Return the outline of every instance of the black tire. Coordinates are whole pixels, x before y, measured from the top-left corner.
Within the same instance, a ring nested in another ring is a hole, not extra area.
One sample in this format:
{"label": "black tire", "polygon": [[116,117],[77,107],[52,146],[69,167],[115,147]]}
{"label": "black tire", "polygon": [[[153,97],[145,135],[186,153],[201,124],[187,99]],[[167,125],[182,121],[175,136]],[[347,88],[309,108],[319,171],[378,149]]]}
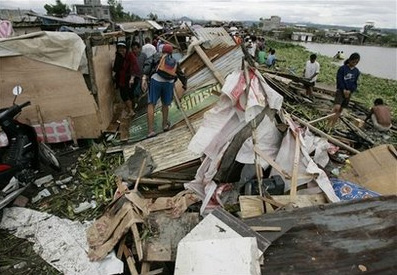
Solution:
{"label": "black tire", "polygon": [[42,163],[49,166],[53,169],[57,171],[59,171],[61,170],[61,166],[59,161],[55,155],[55,153],[44,143],[39,143],[39,158]]}

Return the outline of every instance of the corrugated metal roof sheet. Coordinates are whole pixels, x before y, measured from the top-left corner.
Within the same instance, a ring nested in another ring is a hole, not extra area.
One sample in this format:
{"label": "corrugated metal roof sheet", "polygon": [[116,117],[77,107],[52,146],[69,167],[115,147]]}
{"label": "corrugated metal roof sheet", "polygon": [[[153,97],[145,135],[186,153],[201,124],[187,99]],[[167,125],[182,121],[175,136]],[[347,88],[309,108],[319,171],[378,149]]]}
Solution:
{"label": "corrugated metal roof sheet", "polygon": [[142,31],[146,31],[150,29],[154,29],[159,30],[159,28],[162,29],[162,27],[154,21],[149,20],[147,21],[143,21],[129,22],[121,23],[120,26],[123,31],[128,32]]}
{"label": "corrugated metal roof sheet", "polygon": [[[188,78],[188,86],[189,90],[195,90],[201,87],[217,83],[217,81],[212,72],[203,62],[198,55],[195,53],[189,57],[182,62],[181,67],[185,72]],[[236,46],[226,48],[226,54],[225,52],[225,48],[219,47],[213,49],[216,51],[205,51],[207,55],[214,65],[215,69],[225,78],[230,73],[241,68],[242,58],[244,55],[240,47]]]}
{"label": "corrugated metal roof sheet", "polygon": [[210,42],[210,46],[211,48],[215,46],[220,44],[224,44],[228,46],[232,46],[236,45],[233,39],[227,32],[224,28],[198,28],[192,30],[195,36],[200,40],[204,41],[208,41]]}

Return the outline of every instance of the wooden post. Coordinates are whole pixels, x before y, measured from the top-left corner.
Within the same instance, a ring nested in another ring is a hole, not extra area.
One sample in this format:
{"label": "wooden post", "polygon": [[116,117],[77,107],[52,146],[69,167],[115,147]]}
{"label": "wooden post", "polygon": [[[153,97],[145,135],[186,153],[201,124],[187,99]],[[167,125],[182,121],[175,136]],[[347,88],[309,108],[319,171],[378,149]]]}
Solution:
{"label": "wooden post", "polygon": [[292,176],[290,190],[290,197],[291,201],[295,201],[297,193],[297,184],[299,167],[300,153],[300,144],[299,133],[294,133],[295,139],[295,149],[294,162],[292,172]]}
{"label": "wooden post", "polygon": [[140,168],[137,180],[136,181],[133,191],[136,192],[138,191],[138,187],[140,180],[140,179],[142,175],[144,167],[145,169],[146,163],[146,157],[145,157],[142,162]]}
{"label": "wooden post", "polygon": [[[263,196],[262,180],[263,174],[262,168],[260,165],[258,155],[254,149],[254,159],[255,165],[258,184],[258,188],[260,196]],[[245,93],[247,97],[248,98],[251,85],[251,81],[247,67],[249,65],[244,61],[243,60],[244,79],[245,77],[246,84],[246,88]],[[255,118],[251,121],[253,146],[255,147],[257,143],[257,134],[256,127],[257,127]]]}
{"label": "wooden post", "polygon": [[42,115],[40,108],[40,106],[38,105],[36,105],[36,109],[39,123],[42,131],[44,142],[45,143],[49,142],[48,141],[47,137],[44,123]]}
{"label": "wooden post", "polygon": [[98,89],[96,83],[95,73],[93,61],[93,54],[90,37],[89,37],[85,39],[86,48],[87,62],[89,74],[89,78],[91,83],[91,91],[93,95],[97,95],[98,93]]}
{"label": "wooden post", "polygon": [[185,121],[193,137],[196,133],[196,132],[194,128],[190,122],[182,106],[177,93],[176,92],[175,87],[174,90],[174,97],[178,107],[180,111],[181,111]]}
{"label": "wooden post", "polygon": [[70,132],[71,130],[71,135],[73,142],[75,146],[78,146],[77,135],[75,130],[74,123],[71,117],[69,116],[68,115],[67,119],[69,126]]}

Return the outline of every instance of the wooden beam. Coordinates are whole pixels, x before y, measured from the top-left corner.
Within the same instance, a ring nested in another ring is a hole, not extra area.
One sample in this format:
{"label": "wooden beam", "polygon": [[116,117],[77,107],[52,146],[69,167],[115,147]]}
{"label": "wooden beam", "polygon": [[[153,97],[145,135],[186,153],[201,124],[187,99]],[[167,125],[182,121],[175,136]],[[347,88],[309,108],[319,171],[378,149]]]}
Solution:
{"label": "wooden beam", "polygon": [[325,138],[331,142],[332,143],[354,154],[357,154],[361,152],[343,143],[327,134],[303,120],[294,115],[291,114],[292,118],[308,128],[315,133]]}
{"label": "wooden beam", "polygon": [[141,241],[138,229],[136,223],[135,223],[131,226],[131,230],[133,235],[134,241],[138,256],[139,261],[142,261],[143,257],[143,250],[142,241]]}
{"label": "wooden beam", "polygon": [[[225,80],[224,78],[215,67],[208,57],[202,49],[200,45],[195,45],[194,48],[196,52],[202,60],[204,63],[210,70],[219,83],[223,86],[225,82]],[[198,40],[194,38],[193,43],[197,41]],[[195,39],[196,41],[194,41]]]}

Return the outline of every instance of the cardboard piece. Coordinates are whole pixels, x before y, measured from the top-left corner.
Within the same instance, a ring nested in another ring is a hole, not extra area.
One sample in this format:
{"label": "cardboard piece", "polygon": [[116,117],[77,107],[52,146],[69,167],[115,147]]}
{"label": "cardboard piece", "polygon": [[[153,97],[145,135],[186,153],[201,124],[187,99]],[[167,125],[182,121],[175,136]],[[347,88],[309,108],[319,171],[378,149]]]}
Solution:
{"label": "cardboard piece", "polygon": [[340,178],[356,183],[368,189],[379,193],[383,195],[397,195],[397,153],[392,145],[381,145],[360,153],[350,158],[350,162],[352,166],[352,172],[343,172],[340,174]]}

